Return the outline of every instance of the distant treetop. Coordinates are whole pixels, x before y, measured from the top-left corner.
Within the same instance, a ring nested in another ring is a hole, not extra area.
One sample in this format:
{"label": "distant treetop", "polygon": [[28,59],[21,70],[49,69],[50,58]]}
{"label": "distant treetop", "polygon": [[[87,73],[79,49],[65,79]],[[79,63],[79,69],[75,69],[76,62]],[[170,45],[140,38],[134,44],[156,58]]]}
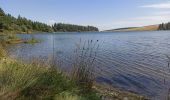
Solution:
{"label": "distant treetop", "polygon": [[53,28],[55,32],[82,32],[95,31],[99,31],[98,28],[91,26],[83,26],[71,24],[57,23],[59,24],[55,23],[52,27]]}
{"label": "distant treetop", "polygon": [[159,25],[159,30],[170,30],[170,22],[168,23],[163,23]]}

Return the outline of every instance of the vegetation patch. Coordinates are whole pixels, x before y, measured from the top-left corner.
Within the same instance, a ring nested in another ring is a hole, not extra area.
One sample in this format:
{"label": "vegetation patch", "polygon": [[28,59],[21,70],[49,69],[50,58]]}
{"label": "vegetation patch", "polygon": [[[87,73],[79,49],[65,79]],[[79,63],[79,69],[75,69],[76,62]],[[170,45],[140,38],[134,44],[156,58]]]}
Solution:
{"label": "vegetation patch", "polygon": [[35,38],[33,38],[26,40],[24,40],[19,38],[14,34],[7,34],[9,35],[5,35],[4,38],[0,39],[6,42],[4,43],[11,44],[17,44],[21,43],[30,44],[40,43],[42,41]]}
{"label": "vegetation patch", "polygon": [[13,100],[13,99],[20,100],[40,100],[44,99],[53,100],[89,100],[88,98],[95,98],[90,100],[99,100],[99,97],[96,96],[94,92],[90,92],[93,94],[84,95],[81,91],[80,93],[81,87],[76,86],[76,84],[61,72],[57,71],[57,69],[50,68],[41,64],[25,64],[19,63],[13,60],[5,59],[7,60],[2,61],[1,59],[0,68],[0,98],[4,100],[8,99]]}
{"label": "vegetation patch", "polygon": [[29,44],[31,44],[40,43],[41,41],[34,38],[24,41],[24,43]]}
{"label": "vegetation patch", "polygon": [[57,69],[56,70],[57,66],[53,66],[52,68],[48,62],[43,62],[35,61],[31,63],[27,64],[22,63],[6,57],[5,55],[5,51],[1,48],[0,50],[1,54],[0,65],[0,98],[3,100],[43,100],[41,99],[50,100],[100,100],[99,96],[92,90],[87,92],[86,90],[85,92],[82,86],[75,84],[79,81],[73,80],[73,78],[67,76],[63,73]]}

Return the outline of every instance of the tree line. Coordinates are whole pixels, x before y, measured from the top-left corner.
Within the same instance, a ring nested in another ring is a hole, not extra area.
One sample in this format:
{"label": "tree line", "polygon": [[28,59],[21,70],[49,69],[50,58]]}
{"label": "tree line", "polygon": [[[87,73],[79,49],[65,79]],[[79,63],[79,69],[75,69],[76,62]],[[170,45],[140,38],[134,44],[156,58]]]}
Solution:
{"label": "tree line", "polygon": [[91,26],[83,26],[71,24],[57,23],[59,24],[55,23],[52,27],[56,33],[57,32],[59,31],[60,32],[80,32],[93,31],[99,31],[98,28]]}
{"label": "tree line", "polygon": [[159,25],[159,30],[170,30],[170,22],[168,23],[163,23]]}
{"label": "tree line", "polygon": [[20,33],[24,33],[41,32],[77,32],[94,31],[99,31],[98,28],[91,26],[85,26],[69,24],[59,23],[57,24],[56,22],[55,24],[51,26],[47,24],[36,21],[33,21],[28,19],[24,17],[21,17],[20,15],[16,18],[10,15],[11,14],[6,14],[0,7],[0,32],[3,32],[1,31],[8,33],[6,32]]}

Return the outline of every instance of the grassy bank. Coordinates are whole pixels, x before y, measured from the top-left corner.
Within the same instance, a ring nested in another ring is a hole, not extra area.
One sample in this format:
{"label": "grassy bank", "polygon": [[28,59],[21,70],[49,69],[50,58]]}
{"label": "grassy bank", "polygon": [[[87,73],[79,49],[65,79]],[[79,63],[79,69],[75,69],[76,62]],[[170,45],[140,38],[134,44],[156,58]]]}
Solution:
{"label": "grassy bank", "polygon": [[99,100],[99,99],[95,93],[91,92],[87,92],[84,96],[83,91],[79,92],[81,89],[81,87],[75,85],[74,81],[69,79],[69,78],[62,73],[56,70],[57,69],[48,68],[45,66],[40,65],[36,64],[27,64],[29,65],[19,63],[8,59],[5,59],[9,61],[1,61],[0,68],[0,86],[1,84],[0,91],[0,98],[4,100],[11,100],[15,99],[20,100],[40,100],[44,99],[51,100],[89,100],[88,97],[92,100]]}
{"label": "grassy bank", "polygon": [[29,64],[25,64],[6,57],[5,51],[2,49],[0,49],[0,98],[3,100],[43,100],[93,100],[100,100],[99,96],[90,88],[87,89],[85,85],[81,85],[77,84],[77,80],[72,80],[76,78],[74,78],[66,76],[66,75],[57,69],[55,69],[57,66],[54,68],[49,65],[49,63],[43,63],[45,62],[40,63],[35,61],[35,62]]}
{"label": "grassy bank", "polygon": [[[84,71],[81,76],[77,76],[80,75],[81,67],[74,71],[73,73],[77,73],[75,74],[70,74],[69,76],[59,70],[57,65],[54,65],[47,61],[43,61],[35,60],[34,59],[32,63],[27,63],[27,64],[17,61],[14,59],[8,58],[7,54],[3,48],[3,44],[1,44],[2,42],[0,44],[0,99],[5,100],[100,100],[99,96],[92,87],[94,81],[89,79],[91,79],[92,78],[86,76],[88,71]],[[13,35],[12,37],[8,37],[13,39],[14,39]]]}

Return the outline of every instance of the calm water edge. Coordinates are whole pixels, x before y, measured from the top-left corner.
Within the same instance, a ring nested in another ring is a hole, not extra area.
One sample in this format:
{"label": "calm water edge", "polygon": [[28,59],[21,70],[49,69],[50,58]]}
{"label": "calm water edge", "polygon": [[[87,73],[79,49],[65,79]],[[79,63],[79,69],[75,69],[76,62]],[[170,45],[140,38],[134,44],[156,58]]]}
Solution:
{"label": "calm water edge", "polygon": [[96,80],[97,82],[104,83],[117,87],[138,93],[151,98],[156,99],[162,99],[168,92],[168,88],[170,87],[169,80],[170,72],[170,68],[168,68],[168,60],[166,56],[170,56],[170,31],[154,31],[152,32],[106,32],[94,33],[90,32],[88,33],[59,33],[53,34],[55,33],[41,34],[29,35],[23,34],[17,35],[22,38],[26,39],[34,37],[42,40],[42,42],[38,44],[34,45],[28,44],[24,44],[10,45],[8,48],[9,54],[21,60],[27,61],[33,58],[40,58],[45,59],[54,54],[56,58],[60,63],[63,69],[69,69],[70,64],[71,66],[74,51],[77,45],[82,45],[89,40],[98,41],[97,43],[99,46],[96,57],[96,73],[98,76]]}

